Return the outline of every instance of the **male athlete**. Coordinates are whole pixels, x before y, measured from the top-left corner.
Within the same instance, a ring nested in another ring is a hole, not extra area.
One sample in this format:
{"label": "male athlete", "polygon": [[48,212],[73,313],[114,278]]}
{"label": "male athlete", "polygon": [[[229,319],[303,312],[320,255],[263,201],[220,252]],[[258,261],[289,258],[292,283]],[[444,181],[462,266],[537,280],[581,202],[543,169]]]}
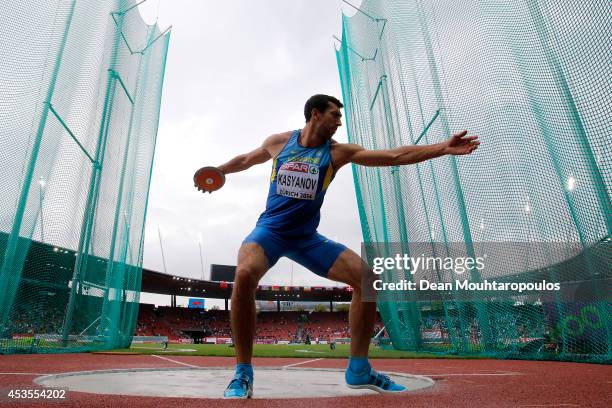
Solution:
{"label": "male athlete", "polygon": [[303,129],[272,135],[263,142],[262,146],[248,153],[240,155],[218,167],[225,174],[243,171],[254,165],[273,159],[273,163],[266,208],[259,218],[255,228],[244,240],[239,250],[235,279],[231,301],[231,323],[237,359],[235,374],[224,394],[224,398],[249,398],[253,391],[253,372],[251,361],[255,328],[255,293],[259,280],[284,255],[322,277],[348,284],[353,288],[349,317],[351,339],[349,365],[344,375],[349,388],[367,388],[383,393],[403,392],[407,388],[393,382],[389,377],[373,370],[368,361],[368,349],[376,317],[376,302],[362,302],[361,283],[363,260],[352,250],[317,233],[321,208],[327,188],[340,168],[349,163],[367,166],[391,166],[413,164],[444,155],[463,155],[472,153],[478,146],[477,136],[466,137],[467,131],[458,132],[445,142],[423,146],[406,146],[385,150],[367,150],[356,144],[338,143],[331,138],[341,123],[341,102],[334,97],[318,94],[309,98],[304,109],[306,123]]}

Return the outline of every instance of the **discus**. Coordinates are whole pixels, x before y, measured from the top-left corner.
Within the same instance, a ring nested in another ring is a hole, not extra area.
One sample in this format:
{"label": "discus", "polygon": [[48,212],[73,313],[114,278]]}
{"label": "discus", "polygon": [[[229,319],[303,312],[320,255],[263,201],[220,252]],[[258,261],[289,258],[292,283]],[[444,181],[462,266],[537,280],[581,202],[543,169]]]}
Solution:
{"label": "discus", "polygon": [[199,169],[195,172],[194,177],[194,184],[198,191],[208,192],[210,193],[214,191],[218,190],[224,185],[225,181],[225,176],[222,171],[215,167],[208,166]]}

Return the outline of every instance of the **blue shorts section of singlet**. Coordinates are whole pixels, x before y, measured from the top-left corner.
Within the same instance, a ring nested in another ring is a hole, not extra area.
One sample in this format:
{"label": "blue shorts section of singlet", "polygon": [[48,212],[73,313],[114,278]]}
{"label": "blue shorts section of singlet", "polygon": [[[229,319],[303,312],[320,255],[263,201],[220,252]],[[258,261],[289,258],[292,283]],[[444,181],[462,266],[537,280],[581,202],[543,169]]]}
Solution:
{"label": "blue shorts section of singlet", "polygon": [[316,232],[306,236],[283,236],[277,232],[271,230],[264,227],[258,226],[246,237],[243,243],[256,243],[262,247],[268,260],[269,267],[272,267],[277,262],[280,257],[284,256],[296,262],[320,276],[327,277],[329,270],[338,257],[347,247],[328,238]]}

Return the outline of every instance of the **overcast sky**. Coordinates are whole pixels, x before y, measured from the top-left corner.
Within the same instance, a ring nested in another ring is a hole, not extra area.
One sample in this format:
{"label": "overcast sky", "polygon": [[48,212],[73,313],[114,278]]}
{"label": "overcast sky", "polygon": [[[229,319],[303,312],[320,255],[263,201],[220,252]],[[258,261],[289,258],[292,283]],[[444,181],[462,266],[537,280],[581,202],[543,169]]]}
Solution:
{"label": "overcast sky", "polygon": [[[220,1],[198,0],[149,0],[139,7],[145,21],[154,22],[156,14],[162,30],[169,25],[173,25],[167,62],[158,135],[145,232],[144,267],[164,272],[158,229],[161,233],[167,274],[198,278],[202,276],[199,247],[201,241],[205,279],[209,278],[210,264],[235,264],[237,252],[244,237],[252,230],[259,215],[264,209],[272,161],[253,167],[245,172],[228,175],[225,186],[219,192],[204,195],[193,187],[192,176],[195,170],[206,165],[220,165],[235,156],[257,148],[269,134],[301,128],[304,124],[303,105],[312,94],[323,93],[342,97],[332,35],[341,35],[341,12],[352,16],[356,11],[339,0],[228,0]],[[351,170],[348,165],[338,174],[326,195],[319,232],[346,245],[357,252],[362,241]],[[261,284],[335,285],[283,257],[262,280]],[[163,304],[169,303],[169,297],[143,294],[141,302]],[[344,125],[334,137],[340,142],[348,141]],[[362,0],[354,0],[352,4],[359,5]]]}

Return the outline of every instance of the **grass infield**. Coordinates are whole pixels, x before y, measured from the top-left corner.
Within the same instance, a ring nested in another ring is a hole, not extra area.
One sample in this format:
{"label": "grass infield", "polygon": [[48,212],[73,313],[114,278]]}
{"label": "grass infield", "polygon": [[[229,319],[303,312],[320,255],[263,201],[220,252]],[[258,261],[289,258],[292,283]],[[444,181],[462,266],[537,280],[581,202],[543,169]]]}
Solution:
{"label": "grass infield", "polygon": [[[311,345],[299,344],[285,345],[263,344],[254,344],[254,357],[307,358],[348,358],[350,345],[338,344],[335,350],[331,350],[328,344]],[[191,344],[173,343],[168,345],[168,349],[164,350],[162,345],[149,343],[150,344],[134,344],[130,349],[121,349],[111,350],[115,353],[132,353],[136,352],[142,354],[175,355],[206,356],[218,356],[231,357],[235,356],[235,348],[222,344]],[[463,359],[485,358],[477,356],[460,356],[440,353],[422,352],[414,352],[382,349],[375,346],[370,346],[369,358],[406,358]]]}

